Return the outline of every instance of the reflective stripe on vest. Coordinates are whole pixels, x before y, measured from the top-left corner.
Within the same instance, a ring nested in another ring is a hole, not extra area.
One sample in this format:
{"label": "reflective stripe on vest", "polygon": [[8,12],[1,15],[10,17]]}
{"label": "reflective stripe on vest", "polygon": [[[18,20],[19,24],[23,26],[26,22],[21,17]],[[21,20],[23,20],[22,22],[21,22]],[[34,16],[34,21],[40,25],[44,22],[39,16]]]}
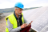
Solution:
{"label": "reflective stripe on vest", "polygon": [[[13,26],[13,30],[15,28],[17,28],[18,24],[17,26],[17,21],[14,15],[15,14],[12,14],[8,16],[7,15],[6,19],[8,18],[10,22]],[[22,16],[22,25],[24,22],[23,13]],[[6,27],[6,32],[9,32],[8,28]],[[8,25],[7,20],[6,21],[6,26],[9,26]]]}

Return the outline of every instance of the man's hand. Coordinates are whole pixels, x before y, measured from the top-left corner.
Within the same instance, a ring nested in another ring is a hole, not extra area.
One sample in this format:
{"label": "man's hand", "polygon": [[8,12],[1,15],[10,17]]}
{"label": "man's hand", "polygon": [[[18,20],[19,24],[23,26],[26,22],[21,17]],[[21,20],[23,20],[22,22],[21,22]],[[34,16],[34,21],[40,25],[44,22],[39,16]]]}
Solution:
{"label": "man's hand", "polygon": [[24,28],[28,25],[26,23],[22,25],[21,24],[21,28]]}
{"label": "man's hand", "polygon": [[32,21],[26,26],[30,26],[33,21]]}

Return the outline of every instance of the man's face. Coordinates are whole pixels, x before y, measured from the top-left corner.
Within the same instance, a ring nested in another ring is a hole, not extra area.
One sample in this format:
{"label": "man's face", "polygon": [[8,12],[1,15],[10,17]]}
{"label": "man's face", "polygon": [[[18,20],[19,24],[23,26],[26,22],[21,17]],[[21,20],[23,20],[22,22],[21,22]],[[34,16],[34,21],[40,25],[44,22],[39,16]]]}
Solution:
{"label": "man's face", "polygon": [[19,8],[17,9],[15,9],[15,13],[18,13],[16,14],[21,15],[23,9]]}

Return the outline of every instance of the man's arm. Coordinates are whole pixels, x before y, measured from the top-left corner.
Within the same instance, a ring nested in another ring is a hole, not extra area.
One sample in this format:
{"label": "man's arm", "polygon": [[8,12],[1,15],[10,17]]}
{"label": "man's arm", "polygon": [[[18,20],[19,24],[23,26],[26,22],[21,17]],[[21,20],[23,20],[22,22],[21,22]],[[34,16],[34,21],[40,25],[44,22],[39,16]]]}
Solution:
{"label": "man's arm", "polygon": [[27,21],[24,17],[23,15],[24,21],[24,23],[27,23]]}
{"label": "man's arm", "polygon": [[8,24],[7,28],[9,29],[9,32],[16,32],[21,30],[21,27],[20,26],[14,29],[13,30],[13,26],[10,22],[8,18],[7,22]]}

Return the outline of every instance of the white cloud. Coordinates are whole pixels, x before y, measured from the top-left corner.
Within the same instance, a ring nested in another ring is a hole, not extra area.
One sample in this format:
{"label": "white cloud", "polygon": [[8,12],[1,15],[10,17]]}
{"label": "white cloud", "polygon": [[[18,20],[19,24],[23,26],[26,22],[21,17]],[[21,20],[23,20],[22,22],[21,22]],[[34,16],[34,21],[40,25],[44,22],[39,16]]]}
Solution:
{"label": "white cloud", "polygon": [[0,0],[0,9],[9,8],[14,7],[15,3],[20,2],[22,2],[24,4],[25,8],[28,7],[32,7],[43,6],[48,6],[48,3],[41,3],[39,4],[38,2],[36,3],[32,3],[35,2],[39,0]]}

